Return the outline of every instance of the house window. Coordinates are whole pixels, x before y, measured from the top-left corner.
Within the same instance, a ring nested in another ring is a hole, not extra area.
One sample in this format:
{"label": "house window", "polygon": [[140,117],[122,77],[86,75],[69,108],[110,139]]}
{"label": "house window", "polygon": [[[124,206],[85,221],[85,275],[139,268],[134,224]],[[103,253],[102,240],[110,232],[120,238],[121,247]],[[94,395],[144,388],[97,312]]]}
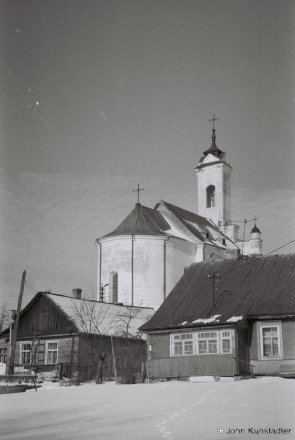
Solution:
{"label": "house window", "polygon": [[0,348],[0,362],[5,363],[6,363],[7,351],[7,349],[5,348]]}
{"label": "house window", "polygon": [[117,303],[118,301],[118,273],[116,272],[111,272],[109,278],[109,301],[113,303]]}
{"label": "house window", "polygon": [[173,335],[173,343],[172,347],[173,355],[176,356],[192,355],[193,353],[193,334],[191,333],[182,333],[184,334]]}
{"label": "house window", "polygon": [[32,342],[21,342],[20,345],[20,364],[23,365],[28,364],[30,361],[31,343]]}
{"label": "house window", "polygon": [[226,330],[219,330],[197,331],[193,333],[183,333],[171,335],[171,356],[200,355],[229,354],[233,353],[233,332],[230,328]]}
{"label": "house window", "polygon": [[206,192],[207,199],[207,203],[206,207],[208,208],[216,206],[215,205],[215,186],[213,185],[211,185],[207,187]]}
{"label": "house window", "polygon": [[221,337],[220,352],[223,354],[227,354],[232,352],[232,344],[231,331],[229,330],[225,331],[221,331]]}
{"label": "house window", "polygon": [[46,341],[45,364],[56,364],[58,359],[58,342],[56,341]]}
{"label": "house window", "polygon": [[282,352],[281,329],[281,324],[264,324],[259,326],[260,349],[260,353],[261,359],[280,358],[282,357]]}
{"label": "house window", "polygon": [[217,354],[218,352],[218,345],[217,332],[200,332],[202,333],[198,333],[198,353],[201,354]]}

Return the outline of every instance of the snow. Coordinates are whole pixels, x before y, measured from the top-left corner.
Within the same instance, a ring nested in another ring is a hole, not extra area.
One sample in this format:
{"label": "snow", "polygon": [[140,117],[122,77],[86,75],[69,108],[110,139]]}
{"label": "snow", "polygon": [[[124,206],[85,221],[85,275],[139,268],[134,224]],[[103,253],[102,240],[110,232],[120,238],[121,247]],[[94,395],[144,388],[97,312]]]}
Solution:
{"label": "snow", "polygon": [[183,234],[182,232],[175,228],[168,216],[163,212],[161,212],[161,213],[170,227],[170,229],[168,230],[162,231],[166,233],[165,234],[175,237],[183,239],[190,242],[194,243],[190,236]]}
{"label": "snow", "polygon": [[141,307],[131,307],[122,306],[111,303],[100,302],[80,299],[54,294],[46,293],[49,299],[59,306],[69,319],[74,321],[81,332],[89,332],[95,334],[116,335],[119,329],[126,326],[123,324],[128,321],[128,318],[132,317],[129,324],[129,333],[132,335],[138,335],[138,328],[146,322],[154,313],[154,309]]}
{"label": "snow", "polygon": [[[87,384],[76,387],[60,387],[54,383],[47,384],[36,392],[32,391],[18,394],[0,395],[1,409],[0,424],[1,440],[27,439],[46,440],[52,439],[86,440],[157,440],[161,439],[176,440],[205,440],[228,439],[230,434],[232,439],[252,439],[254,434],[248,433],[248,429],[281,429],[292,430],[288,433],[272,435],[274,439],[295,439],[294,407],[295,403],[295,380],[266,377],[241,381],[200,383],[176,381],[147,384],[127,385],[117,385],[113,382],[102,385]],[[244,429],[245,433],[225,434],[230,430]],[[225,429],[222,434],[217,433],[219,428]],[[268,436],[258,435],[254,438],[264,438]]]}
{"label": "snow", "polygon": [[227,320],[225,321],[228,323],[234,323],[239,321],[243,319],[243,315],[239,316],[233,316]]}
{"label": "snow", "polygon": [[191,323],[196,324],[204,324],[211,323],[215,322],[213,323],[220,322],[218,321],[220,320],[216,319],[222,315],[215,315],[209,318],[201,318],[196,320]]}

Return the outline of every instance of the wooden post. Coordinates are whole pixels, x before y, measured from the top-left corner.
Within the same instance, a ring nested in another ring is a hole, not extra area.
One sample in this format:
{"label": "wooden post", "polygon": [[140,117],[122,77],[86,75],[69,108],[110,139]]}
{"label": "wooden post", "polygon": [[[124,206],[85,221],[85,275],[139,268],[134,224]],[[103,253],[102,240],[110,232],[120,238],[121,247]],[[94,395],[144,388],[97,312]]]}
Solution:
{"label": "wooden post", "polygon": [[150,337],[148,332],[147,335],[147,375],[148,383],[150,383],[150,348],[149,350],[150,342]]}
{"label": "wooden post", "polygon": [[111,340],[112,354],[113,366],[113,370],[115,378],[116,384],[118,383],[118,378],[117,374],[116,361],[115,352],[113,342],[113,337],[111,334]]}
{"label": "wooden post", "polygon": [[105,359],[106,353],[106,352],[99,354],[99,363],[97,367],[97,371],[96,384],[102,384],[103,378],[103,363]]}
{"label": "wooden post", "polygon": [[6,371],[7,369],[7,374],[9,375],[14,373],[14,363],[16,344],[17,334],[20,315],[22,300],[23,294],[26,275],[26,271],[24,271],[22,275],[22,278],[20,292],[18,301],[18,305],[16,318],[13,331],[12,341],[11,348],[11,352],[7,366]]}

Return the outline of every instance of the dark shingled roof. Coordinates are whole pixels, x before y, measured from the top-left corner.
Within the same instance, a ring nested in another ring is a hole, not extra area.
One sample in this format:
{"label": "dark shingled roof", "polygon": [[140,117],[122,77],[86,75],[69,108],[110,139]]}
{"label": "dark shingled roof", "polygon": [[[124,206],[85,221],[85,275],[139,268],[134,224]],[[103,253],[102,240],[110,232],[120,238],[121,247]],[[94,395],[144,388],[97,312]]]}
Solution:
{"label": "dark shingled roof", "polygon": [[170,229],[168,224],[160,213],[152,209],[143,206],[139,203],[136,203],[135,207],[132,211],[114,231],[101,238],[103,238],[124,235],[130,235],[134,234],[145,235],[165,235],[160,229]]}
{"label": "dark shingled roof", "polygon": [[208,154],[212,154],[217,157],[220,157],[221,154],[225,154],[217,147],[215,140],[216,142],[216,138],[215,129],[213,129],[212,132],[212,143],[210,147],[204,152],[203,153],[206,157]]}
{"label": "dark shingled roof", "polygon": [[[226,260],[222,262],[206,262],[193,264],[182,277],[153,317],[141,327],[141,330],[149,330],[178,328],[182,324],[182,328],[202,325],[223,324],[227,322],[236,322],[244,318],[258,316],[295,316],[295,254],[290,254],[235,260]],[[211,276],[215,273],[221,273],[215,284],[215,307],[213,307],[213,280]],[[200,322],[193,323],[196,319]]]}
{"label": "dark shingled roof", "polygon": [[[187,231],[187,238],[189,241],[189,233],[196,237],[199,241],[212,244],[223,249],[237,249],[237,246],[226,237],[211,220],[193,213],[169,203],[162,201],[153,209],[143,206],[139,203],[136,203],[135,207],[132,211],[114,231],[102,237],[102,239],[112,237],[128,235],[175,236],[179,233],[184,237]],[[168,222],[169,213],[181,224],[180,230],[177,226],[171,226]],[[161,211],[161,205],[168,210]],[[223,239],[226,239],[226,245],[223,244]],[[168,215],[167,220],[165,219],[165,215]],[[208,237],[205,236],[208,232]]]}

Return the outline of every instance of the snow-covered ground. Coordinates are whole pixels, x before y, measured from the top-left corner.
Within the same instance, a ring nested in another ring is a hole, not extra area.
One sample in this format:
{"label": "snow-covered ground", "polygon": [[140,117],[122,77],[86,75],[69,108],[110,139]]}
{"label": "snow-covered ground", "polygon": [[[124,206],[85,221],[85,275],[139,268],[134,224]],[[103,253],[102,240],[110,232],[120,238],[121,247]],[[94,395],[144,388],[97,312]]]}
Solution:
{"label": "snow-covered ground", "polygon": [[[183,440],[212,440],[261,438],[284,439],[291,440],[295,439],[295,381],[291,379],[272,378],[268,377],[232,382],[212,382],[194,383],[177,381],[147,384],[127,385],[117,385],[112,382],[102,385],[87,384],[76,387],[60,387],[56,384],[47,384],[37,391],[0,396],[0,439],[36,439],[45,440],[49,439],[122,440],[153,440],[160,439]],[[255,429],[281,429],[286,429],[285,433],[255,433]],[[219,433],[218,428],[223,428],[223,432]]]}

